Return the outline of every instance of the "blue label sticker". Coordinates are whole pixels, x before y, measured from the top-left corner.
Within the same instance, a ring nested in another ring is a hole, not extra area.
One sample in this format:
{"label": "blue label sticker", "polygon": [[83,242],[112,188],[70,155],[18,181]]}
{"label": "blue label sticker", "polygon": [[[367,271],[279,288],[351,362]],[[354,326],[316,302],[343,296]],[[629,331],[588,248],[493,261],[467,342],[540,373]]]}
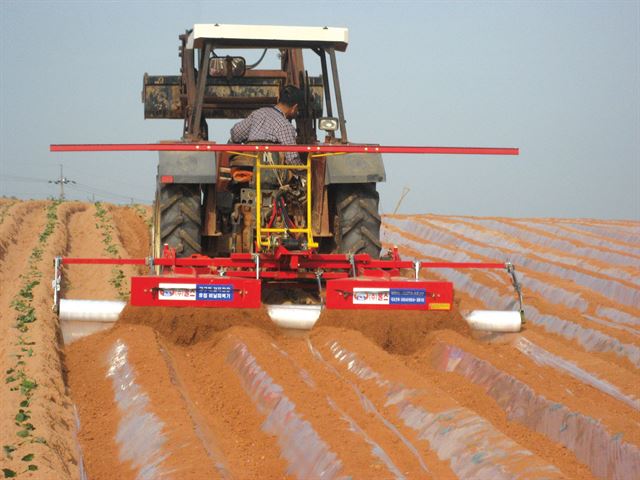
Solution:
{"label": "blue label sticker", "polygon": [[213,301],[233,301],[234,292],[232,284],[198,284],[196,287],[196,300]]}
{"label": "blue label sticker", "polygon": [[416,304],[426,304],[426,289],[412,289],[396,288],[394,289],[390,289],[389,296],[389,304],[403,305]]}

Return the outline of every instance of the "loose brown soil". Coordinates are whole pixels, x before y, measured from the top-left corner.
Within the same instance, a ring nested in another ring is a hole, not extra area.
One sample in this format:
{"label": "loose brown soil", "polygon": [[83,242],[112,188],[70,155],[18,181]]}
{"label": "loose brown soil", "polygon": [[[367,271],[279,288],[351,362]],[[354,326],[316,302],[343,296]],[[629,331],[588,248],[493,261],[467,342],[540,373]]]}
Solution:
{"label": "loose brown soil", "polygon": [[119,323],[128,324],[138,324],[152,327],[165,338],[175,344],[185,346],[191,345],[212,338],[216,334],[235,326],[246,326],[264,330],[274,335],[279,333],[277,327],[271,322],[265,309],[253,310],[230,309],[188,308],[167,308],[161,309],[149,307],[139,307],[127,305],[120,316]]}
{"label": "loose brown soil", "polygon": [[[294,478],[291,461],[284,438],[267,432],[268,413],[258,408],[237,368],[231,363],[232,353],[240,344],[250,353],[261,370],[282,393],[340,463],[340,474],[358,478],[393,478],[392,469],[375,452],[384,452],[395,469],[408,478],[456,478],[451,463],[396,417],[396,406],[387,402],[383,387],[349,374],[328,349],[336,340],[382,375],[418,392],[413,400],[429,411],[438,412],[463,407],[488,421],[496,432],[532,453],[531,465],[553,466],[568,478],[592,478],[592,472],[571,450],[511,419],[488,392],[459,374],[439,371],[431,364],[434,353],[443,343],[461,348],[529,386],[536,394],[594,419],[633,448],[640,448],[640,418],[638,410],[558,370],[537,365],[512,346],[513,335],[491,344],[472,335],[459,312],[493,306],[467,292],[456,291],[456,308],[451,312],[325,311],[312,333],[294,335],[277,329],[263,310],[160,308],[126,307],[115,327],[62,348],[56,316],[50,311],[53,256],[102,257],[107,255],[92,205],[70,202],[57,206],[58,222],[37,265],[42,281],[32,292],[38,320],[31,325],[34,355],[26,360],[26,372],[38,382],[30,407],[34,428],[48,443],[20,446],[12,460],[3,457],[2,468],[20,469],[22,456],[33,453],[39,471],[18,477],[79,479],[80,450],[73,437],[77,434],[89,479],[135,478],[141,467],[121,460],[122,446],[116,439],[125,414],[117,407],[112,380],[107,377],[109,353],[118,341],[126,344],[139,391],[148,397],[147,411],[162,422],[161,433],[166,440],[159,453],[160,466],[178,478],[218,478],[228,474],[237,478]],[[1,366],[4,372],[14,365],[18,332],[13,327],[17,314],[10,304],[22,287],[19,275],[27,270],[29,257],[46,222],[45,209],[50,203],[42,201],[0,201]],[[582,314],[598,317],[600,307],[615,309],[638,320],[640,309],[619,304],[604,294],[558,276],[518,267],[526,276],[580,295],[588,303],[585,311],[566,307],[525,288],[525,303],[580,327],[592,329],[620,342],[640,348],[640,337],[621,328],[591,321]],[[614,352],[589,351],[575,340],[528,323],[524,337],[615,386],[628,397],[640,398],[640,375],[632,360]],[[149,253],[149,230],[140,208],[106,205],[114,243],[121,257],[146,257]],[[580,235],[591,240],[598,235],[575,228],[577,224],[613,229],[640,229],[638,222],[577,221],[565,224],[560,220],[536,219],[523,228],[531,238],[515,242],[534,251],[536,256],[576,257],[575,252],[543,246],[554,237],[533,225],[562,225],[574,246],[581,247]],[[65,270],[65,298],[116,299],[111,267],[68,266]],[[483,262],[489,258],[460,248],[462,240],[475,248],[485,245],[472,232],[490,233],[496,238],[510,239],[505,234],[465,219],[418,215],[421,225],[465,223],[469,230],[453,235],[454,243],[441,242],[438,246]],[[3,446],[16,443],[14,419],[21,399],[5,385],[1,391],[0,434]],[[585,256],[575,270],[606,279],[608,269],[632,270]],[[508,284],[485,272],[467,272],[472,282],[510,294]],[[416,247],[428,241],[389,225],[414,245],[399,245],[403,256],[427,259]],[[601,251],[610,253],[640,246],[621,240],[611,240],[612,249],[603,244]],[[126,276],[146,273],[145,269],[127,268]],[[80,430],[76,432],[73,405],[79,412]],[[495,221],[522,228],[522,224],[494,217]],[[515,463],[509,467],[520,473],[527,467]],[[297,457],[308,455],[309,445]],[[439,278],[436,270],[428,278]]]}
{"label": "loose brown soil", "polygon": [[399,311],[395,312],[366,310],[353,310],[349,311],[331,310],[324,311],[315,327],[334,326],[359,331],[372,340],[379,346],[390,353],[405,355],[413,353],[423,346],[426,337],[430,332],[447,328],[457,331],[464,335],[470,335],[470,329],[460,314],[458,308],[459,302],[456,302],[455,307],[452,311],[436,311],[426,313],[422,311]]}

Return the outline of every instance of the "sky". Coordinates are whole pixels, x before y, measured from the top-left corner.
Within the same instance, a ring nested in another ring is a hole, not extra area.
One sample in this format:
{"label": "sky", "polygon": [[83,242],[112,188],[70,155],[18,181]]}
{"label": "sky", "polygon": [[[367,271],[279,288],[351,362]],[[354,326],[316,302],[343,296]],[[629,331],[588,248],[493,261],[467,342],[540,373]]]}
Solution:
{"label": "sky", "polygon": [[[77,182],[66,189],[67,198],[150,203],[154,194],[157,153],[49,153],[49,143],[144,143],[181,137],[182,121],[144,120],[141,94],[143,74],[179,74],[178,35],[195,23],[298,25],[348,27],[350,43],[346,53],[337,56],[350,141],[396,145],[520,147],[522,153],[516,157],[426,155],[385,155],[387,182],[379,185],[382,212],[391,214],[404,189],[410,189],[398,212],[521,217],[573,217],[640,220],[640,1],[332,1],[113,1],[105,2],[0,0],[0,195],[34,199],[58,195],[59,188],[47,181],[57,179],[61,163],[66,177]],[[232,121],[209,121],[210,139],[226,143]],[[308,65],[311,75],[320,72],[316,64]]]}

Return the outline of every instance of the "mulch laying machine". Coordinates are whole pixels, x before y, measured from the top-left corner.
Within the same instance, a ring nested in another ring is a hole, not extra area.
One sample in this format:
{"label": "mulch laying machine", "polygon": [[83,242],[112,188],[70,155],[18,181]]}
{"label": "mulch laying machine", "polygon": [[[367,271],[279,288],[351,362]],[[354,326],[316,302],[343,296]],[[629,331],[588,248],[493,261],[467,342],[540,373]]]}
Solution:
{"label": "mulch laying machine", "polygon": [[[315,324],[323,309],[390,310],[448,311],[453,307],[454,288],[452,282],[423,280],[425,271],[433,269],[493,269],[505,271],[511,280],[517,296],[518,310],[510,311],[474,310],[466,318],[475,329],[499,332],[519,331],[524,317],[521,289],[512,263],[450,262],[402,260],[395,246],[379,259],[366,254],[318,253],[311,226],[311,208],[309,204],[306,221],[302,225],[273,228],[255,223],[255,251],[250,253],[233,253],[226,257],[213,257],[197,254],[186,257],[178,257],[174,248],[164,245],[161,257],[135,258],[79,258],[57,257],[54,284],[54,305],[63,321],[102,325],[114,322],[125,303],[121,301],[66,300],[61,295],[63,267],[80,264],[91,265],[125,265],[148,266],[150,274],[131,278],[130,304],[134,306],[155,307],[195,307],[257,309],[266,305],[270,318],[282,328],[309,329]],[[168,151],[201,150],[255,155],[257,172],[276,167],[265,160],[268,153],[294,151],[307,154],[306,162],[299,168],[306,176],[307,198],[312,198],[311,165],[317,157],[351,152],[368,153],[508,155],[518,154],[515,148],[409,147],[366,145],[240,145],[164,143],[160,144],[95,145],[51,145],[53,152],[90,151]],[[286,238],[300,238],[297,249],[287,248]],[[275,295],[281,303],[268,303],[273,293],[296,292],[292,295]],[[260,198],[260,184],[256,197]]]}
{"label": "mulch laying machine", "polygon": [[[375,185],[386,177],[381,154],[518,155],[518,148],[413,147],[358,144],[349,141],[335,53],[347,51],[348,32],[347,28],[197,24],[180,36],[180,75],[144,75],[142,97],[146,119],[183,119],[182,140],[148,144],[51,145],[52,152],[119,151],[158,151],[159,155],[153,225],[151,257],[143,259],[103,258],[56,258],[55,305],[64,325],[76,322],[78,331],[114,322],[125,302],[104,302],[62,299],[63,271],[74,264],[148,265],[150,274],[131,278],[130,305],[167,308],[198,307],[256,309],[265,304],[272,319],[280,326],[304,329],[312,327],[323,309],[396,310],[446,311],[452,309],[454,292],[451,282],[426,281],[425,270],[448,268],[498,269],[508,273],[518,296],[519,310],[510,312],[474,312],[467,321],[485,330],[518,331],[522,320],[522,294],[511,263],[455,263],[402,260],[395,248],[381,255],[379,199]],[[297,145],[281,145],[262,141],[257,144],[218,144],[209,141],[209,120],[245,118],[258,108],[277,108],[283,91],[293,86],[302,93],[295,118]],[[319,65],[319,76],[309,75],[304,63],[314,58]],[[302,164],[282,161],[287,152],[296,152]],[[253,63],[240,54],[257,56]],[[324,131],[324,139],[318,139],[318,130]],[[277,54],[269,65],[268,54]]]}

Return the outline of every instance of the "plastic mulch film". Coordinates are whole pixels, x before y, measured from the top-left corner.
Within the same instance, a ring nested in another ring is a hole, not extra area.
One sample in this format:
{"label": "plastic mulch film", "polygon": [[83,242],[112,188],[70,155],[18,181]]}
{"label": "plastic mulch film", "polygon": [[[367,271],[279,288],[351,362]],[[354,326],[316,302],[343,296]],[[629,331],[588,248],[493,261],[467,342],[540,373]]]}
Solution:
{"label": "plastic mulch film", "polygon": [[[625,343],[598,330],[586,327],[551,314],[542,313],[532,305],[526,305],[525,308],[527,321],[544,329],[549,333],[559,335],[570,340],[575,340],[586,350],[592,352],[612,352],[618,356],[627,358],[635,367],[640,367],[640,347],[630,343]],[[468,273],[451,269],[438,269],[437,275],[453,283],[456,290],[464,292],[476,299],[481,300],[484,304],[493,309],[510,309],[514,302],[514,296],[510,293],[502,295],[493,288],[474,281]],[[429,245],[429,249],[438,248],[437,252],[424,254],[451,261],[473,261],[470,257],[458,251],[453,259],[443,255],[440,247]],[[405,239],[399,235],[386,231],[389,241],[418,250],[420,245],[425,245]],[[527,282],[523,287],[528,288],[529,284]]]}
{"label": "plastic mulch film", "polygon": [[[619,270],[609,273],[613,278],[601,278],[570,267],[577,266],[585,269],[590,267],[576,257],[572,258],[546,252],[543,259],[538,257],[538,253],[505,238],[498,237],[489,231],[485,232],[466,226],[437,222],[442,227],[435,228],[426,222],[388,218],[385,222],[423,239],[425,243],[411,242],[400,235],[393,236],[393,232],[387,231],[391,242],[400,245],[414,243],[412,247],[428,256],[454,261],[459,260],[436,253],[437,243],[455,246],[456,252],[463,250],[497,261],[503,261],[507,258],[517,267],[526,268],[539,273],[552,275],[569,280],[628,306],[634,307],[640,304],[640,289],[623,284],[615,278],[635,279],[629,273]],[[484,241],[492,247],[477,243]],[[451,250],[444,248],[450,254]],[[473,238],[473,242],[466,240]]]}
{"label": "plastic mulch film", "polygon": [[341,474],[342,462],[320,437],[309,422],[302,419],[296,411],[295,404],[285,395],[282,387],[274,382],[272,378],[263,370],[244,343],[238,342],[227,356],[227,362],[232,366],[239,377],[243,387],[254,403],[261,414],[265,415],[266,419],[262,427],[266,433],[276,436],[282,455],[288,463],[287,475],[292,475],[300,479],[313,478],[323,479],[346,478]]}
{"label": "plastic mulch film", "polygon": [[458,406],[455,401],[451,400],[452,407],[434,412],[428,406],[430,397],[437,396],[441,399],[445,396],[439,391],[424,392],[406,388],[402,383],[385,378],[358,358],[356,354],[344,349],[337,341],[329,344],[333,357],[350,372],[362,380],[375,383],[386,395],[385,407],[395,406],[396,418],[416,432],[419,439],[427,441],[431,450],[435,451],[440,459],[448,460],[452,469],[459,478],[490,478],[494,480],[522,478],[563,478],[560,472],[552,465],[545,462],[494,428],[488,421],[469,410]]}
{"label": "plastic mulch film", "polygon": [[[338,405],[330,396],[325,395],[328,404],[340,417],[344,421],[349,425],[349,430],[358,435],[371,449],[372,454],[380,460],[382,464],[386,467],[390,475],[395,479],[402,480],[406,478],[394,463],[391,458],[383,448],[362,429],[358,423],[342,409]],[[304,383],[312,390],[317,390],[316,384],[312,376],[308,371],[301,367],[283,350],[273,343],[271,345],[278,353],[289,361],[293,367],[297,369],[298,374]],[[315,357],[320,352],[315,352],[308,338],[307,343]],[[326,362],[322,362],[327,366]],[[364,410],[369,411],[369,409]]]}
{"label": "plastic mulch film", "polygon": [[[467,218],[462,221],[482,226],[505,234],[513,238],[517,238],[543,247],[566,251],[574,255],[599,261],[608,264],[617,265],[625,267],[639,260],[635,257],[637,249],[631,249],[627,252],[617,252],[609,251],[607,244],[601,245],[605,250],[593,246],[583,245],[583,239],[566,231],[562,232],[556,227],[535,222],[517,221],[516,225],[489,219],[477,219]],[[535,228],[552,235],[536,235]],[[565,237],[560,239],[559,234]]]}
{"label": "plastic mulch film", "polygon": [[424,472],[429,474],[430,471],[423,457],[415,446],[406,436],[402,434],[394,424],[390,421],[378,410],[374,404],[360,388],[348,379],[343,376],[339,371],[323,358],[322,354],[313,345],[311,341],[307,338],[307,345],[310,351],[316,360],[320,362],[333,374],[340,380],[348,384],[352,389],[358,398],[363,408],[367,413],[371,414],[388,429],[390,435],[395,436],[407,449],[415,457],[421,468]]}
{"label": "plastic mulch film", "polygon": [[627,395],[622,392],[616,387],[605,380],[601,379],[571,362],[549,352],[532,342],[528,339],[521,336],[514,343],[515,348],[530,358],[537,364],[543,366],[550,366],[566,373],[583,382],[588,384],[626,404],[635,409],[640,411],[640,400],[632,396]]}
{"label": "plastic mulch film", "polygon": [[111,379],[116,403],[121,413],[121,418],[118,426],[115,440],[119,447],[119,459],[122,463],[129,462],[138,471],[136,479],[145,480],[171,478],[171,472],[166,471],[162,464],[168,455],[163,448],[167,440],[163,432],[164,423],[148,409],[149,397],[136,382],[136,375],[128,360],[128,347],[123,341],[117,340],[109,358],[109,366],[107,377]]}
{"label": "plastic mulch film", "polygon": [[442,371],[458,373],[485,390],[505,412],[509,420],[519,422],[561,444],[573,451],[577,458],[588,466],[594,475],[604,478],[621,480],[633,478],[640,468],[640,450],[637,446],[623,442],[620,434],[612,434],[598,421],[586,415],[572,411],[563,404],[551,401],[536,393],[531,387],[487,362],[455,346],[444,344],[437,345],[432,358],[433,366]]}
{"label": "plastic mulch film", "polygon": [[82,449],[78,437],[81,427],[80,418],[76,407],[74,403],[73,407],[74,417],[75,424],[74,439],[76,446],[77,459],[79,476],[80,480],[86,480],[88,479],[86,471],[84,465],[84,459]]}

